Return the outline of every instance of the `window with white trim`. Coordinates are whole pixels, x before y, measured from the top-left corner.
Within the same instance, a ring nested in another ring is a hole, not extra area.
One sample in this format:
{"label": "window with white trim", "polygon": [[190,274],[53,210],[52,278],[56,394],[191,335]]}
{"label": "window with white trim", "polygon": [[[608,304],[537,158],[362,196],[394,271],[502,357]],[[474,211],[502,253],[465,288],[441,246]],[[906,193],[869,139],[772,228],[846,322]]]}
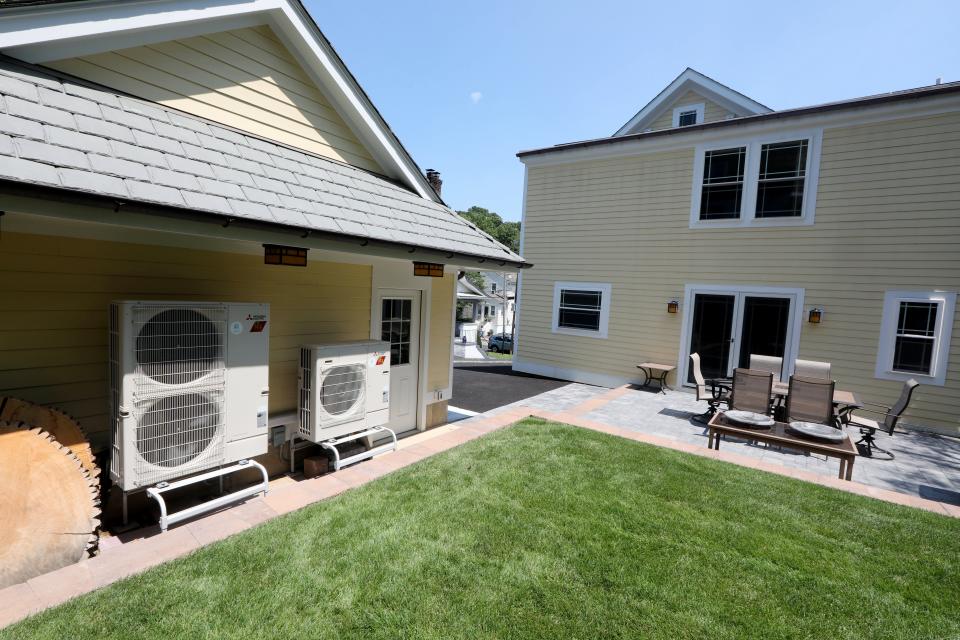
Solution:
{"label": "window with white trim", "polygon": [[679,106],[673,109],[672,118],[672,126],[675,128],[704,123],[705,103],[699,103]]}
{"label": "window with white trim", "polygon": [[804,225],[813,223],[819,166],[819,150],[821,135],[819,131],[741,141],[722,142],[698,146],[695,156],[694,179],[690,228],[747,226]]}
{"label": "window with white trim", "polygon": [[611,284],[602,283],[556,282],[554,292],[553,319],[552,332],[605,338],[607,334],[609,316]]}
{"label": "window with white trim", "polygon": [[892,291],[885,294],[876,372],[878,378],[896,380],[906,380],[912,377],[919,381],[940,385],[944,383],[956,297],[956,293]]}

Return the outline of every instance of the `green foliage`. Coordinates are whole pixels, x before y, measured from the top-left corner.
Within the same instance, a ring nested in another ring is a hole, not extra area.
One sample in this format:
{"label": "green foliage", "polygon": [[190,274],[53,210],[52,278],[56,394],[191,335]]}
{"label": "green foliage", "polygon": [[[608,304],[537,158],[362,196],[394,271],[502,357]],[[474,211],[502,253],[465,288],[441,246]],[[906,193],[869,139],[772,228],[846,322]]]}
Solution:
{"label": "green foliage", "polygon": [[519,252],[520,228],[520,222],[505,222],[500,215],[485,208],[473,206],[466,211],[457,211],[460,215],[484,231],[515,252]]}
{"label": "green foliage", "polygon": [[471,284],[481,291],[483,291],[486,284],[485,279],[480,272],[465,272],[465,279]]}
{"label": "green foliage", "polygon": [[[957,638],[960,633],[960,520],[775,475],[566,425],[528,419],[424,461],[69,602],[0,632],[0,638],[31,640],[143,638],[198,639],[423,639],[645,638],[651,640]],[[187,533],[177,528],[164,536]]]}

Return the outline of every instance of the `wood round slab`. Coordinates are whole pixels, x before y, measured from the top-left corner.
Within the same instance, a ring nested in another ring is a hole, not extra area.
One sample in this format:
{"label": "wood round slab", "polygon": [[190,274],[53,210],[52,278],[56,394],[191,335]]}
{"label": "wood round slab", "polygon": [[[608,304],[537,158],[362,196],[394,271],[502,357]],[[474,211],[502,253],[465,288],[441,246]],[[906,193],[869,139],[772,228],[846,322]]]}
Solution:
{"label": "wood round slab", "polygon": [[0,589],[77,562],[87,557],[96,539],[100,511],[96,484],[72,452],[59,444],[46,432],[22,423],[0,422],[0,524]]}
{"label": "wood round slab", "polygon": [[8,397],[0,397],[0,421],[19,422],[38,427],[51,434],[56,441],[69,449],[75,454],[92,478],[97,478],[100,472],[88,440],[78,422],[65,413],[57,409],[36,404],[18,398]]}

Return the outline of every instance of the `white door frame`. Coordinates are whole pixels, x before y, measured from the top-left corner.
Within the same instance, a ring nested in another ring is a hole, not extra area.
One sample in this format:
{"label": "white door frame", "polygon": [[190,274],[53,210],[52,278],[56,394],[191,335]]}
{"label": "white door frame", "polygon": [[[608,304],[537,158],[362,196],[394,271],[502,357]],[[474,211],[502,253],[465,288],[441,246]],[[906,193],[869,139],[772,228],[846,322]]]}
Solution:
{"label": "white door frame", "polygon": [[416,429],[422,431],[426,429],[426,414],[429,354],[429,345],[432,287],[433,278],[413,276],[413,262],[383,260],[374,260],[372,266],[370,316],[370,338],[376,340],[381,340],[381,330],[378,320],[380,315],[379,300],[382,290],[419,291],[421,295],[420,316],[420,338],[416,408]]}
{"label": "white door frame", "polygon": [[792,306],[788,316],[787,339],[785,343],[783,375],[787,378],[793,373],[794,363],[799,353],[800,336],[802,328],[804,293],[804,288],[744,285],[687,284],[685,285],[680,347],[678,358],[678,382],[685,386],[694,386],[687,382],[687,378],[694,296],[698,294],[731,295],[735,297],[734,317],[732,326],[734,343],[731,348],[728,369],[735,354],[739,354],[740,339],[742,331],[742,310],[744,297],[752,295],[767,297],[789,298]]}

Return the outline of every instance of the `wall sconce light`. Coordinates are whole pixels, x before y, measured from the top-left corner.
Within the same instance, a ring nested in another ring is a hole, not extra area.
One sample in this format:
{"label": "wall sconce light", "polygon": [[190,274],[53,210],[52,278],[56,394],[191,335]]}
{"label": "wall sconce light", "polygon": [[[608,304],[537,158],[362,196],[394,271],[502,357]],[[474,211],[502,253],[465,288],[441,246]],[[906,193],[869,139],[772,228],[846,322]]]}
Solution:
{"label": "wall sconce light", "polygon": [[812,324],[820,324],[822,320],[823,309],[814,307],[810,309],[808,317],[808,322]]}
{"label": "wall sconce light", "polygon": [[679,307],[679,300],[670,300],[667,304],[667,309],[668,313],[673,314],[678,313]]}

